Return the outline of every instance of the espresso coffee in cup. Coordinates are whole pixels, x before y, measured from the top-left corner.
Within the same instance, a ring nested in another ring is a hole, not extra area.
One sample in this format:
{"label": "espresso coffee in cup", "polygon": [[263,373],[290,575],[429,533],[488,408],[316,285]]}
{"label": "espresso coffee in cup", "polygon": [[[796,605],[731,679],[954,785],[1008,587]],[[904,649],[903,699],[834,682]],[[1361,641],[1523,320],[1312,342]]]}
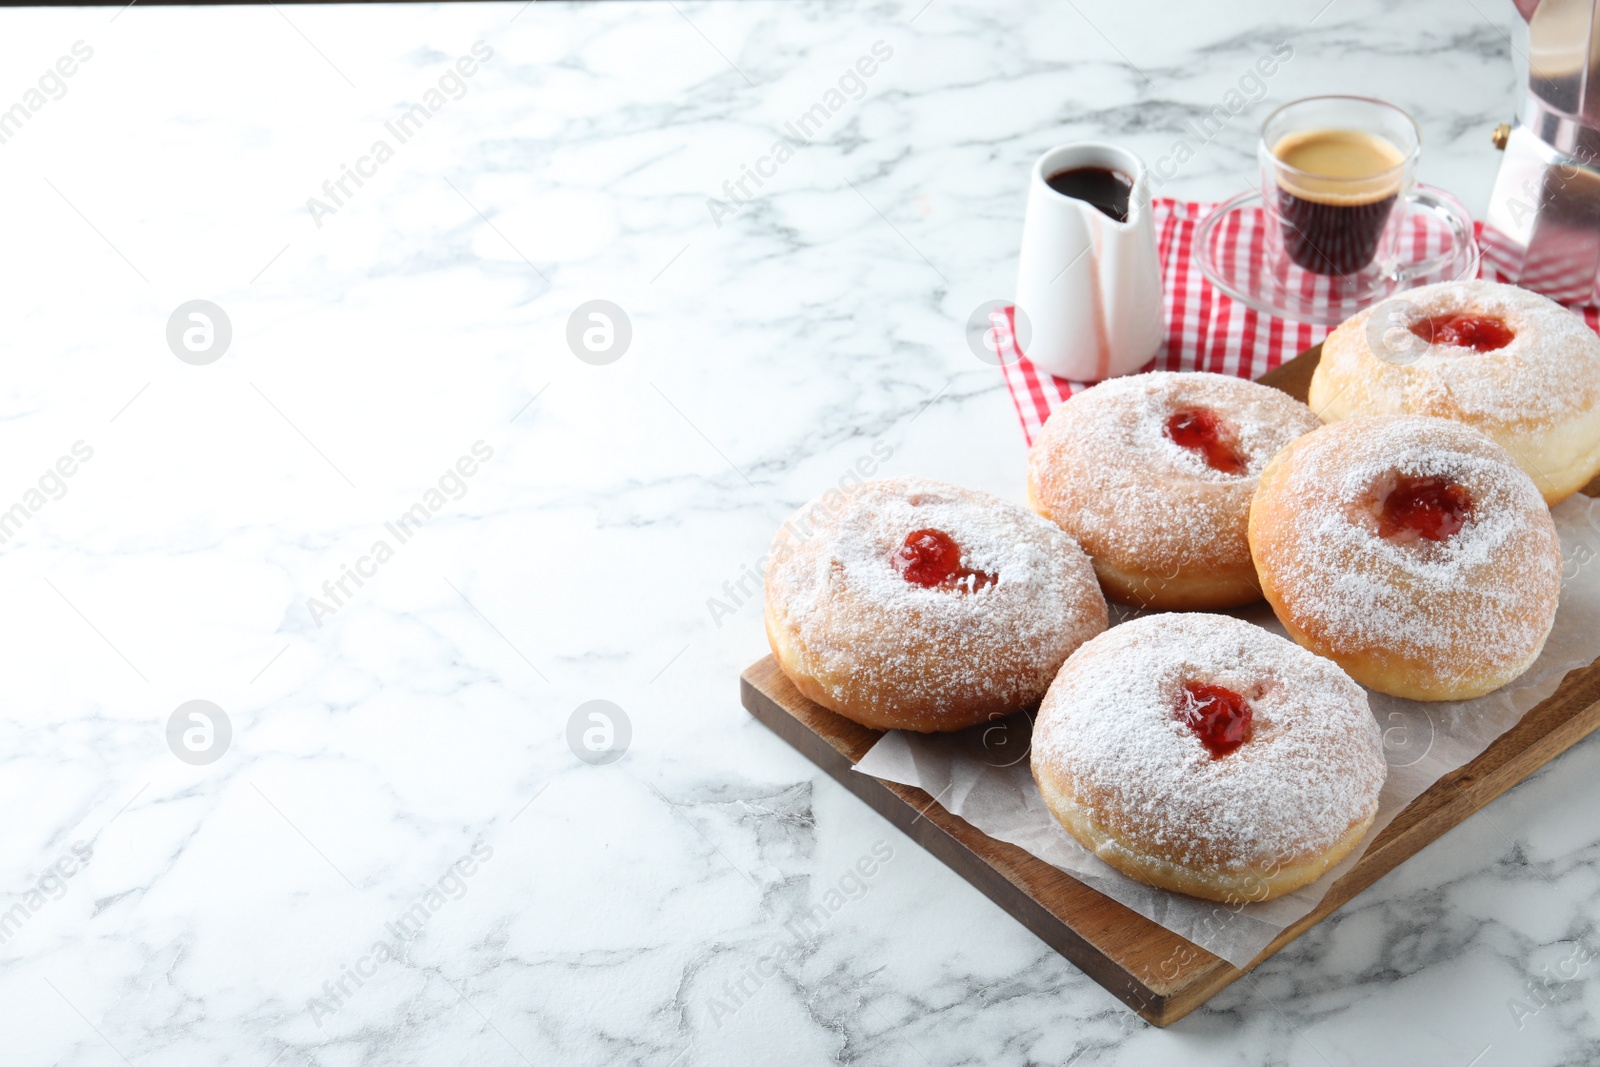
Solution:
{"label": "espresso coffee in cup", "polygon": [[[1475,276],[1480,256],[1470,213],[1450,195],[1416,182],[1422,147],[1421,129],[1403,109],[1370,97],[1335,95],[1304,98],[1283,104],[1265,117],[1256,146],[1258,190],[1234,197],[1201,220],[1190,246],[1202,274],[1223,292],[1255,310],[1301,322],[1334,325],[1402,290],[1429,282]],[[1249,246],[1238,255],[1241,229]]]}
{"label": "espresso coffee in cup", "polygon": [[1285,251],[1296,265],[1315,274],[1346,276],[1360,271],[1372,262],[1405,178],[1407,155],[1379,133],[1350,128],[1312,128],[1289,132],[1271,144],[1271,152],[1280,165],[1276,170],[1278,209],[1282,224]]}

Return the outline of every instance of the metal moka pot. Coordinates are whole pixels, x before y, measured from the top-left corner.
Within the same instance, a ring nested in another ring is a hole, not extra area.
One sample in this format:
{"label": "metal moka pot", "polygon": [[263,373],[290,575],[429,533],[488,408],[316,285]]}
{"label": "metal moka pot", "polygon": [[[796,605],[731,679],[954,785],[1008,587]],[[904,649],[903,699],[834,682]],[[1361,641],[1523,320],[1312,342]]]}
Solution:
{"label": "metal moka pot", "polygon": [[1527,24],[1525,37],[1526,89],[1516,122],[1495,130],[1495,143],[1505,152],[1486,214],[1483,243],[1486,257],[1519,284],[1563,302],[1600,303],[1600,0],[1512,0]]}

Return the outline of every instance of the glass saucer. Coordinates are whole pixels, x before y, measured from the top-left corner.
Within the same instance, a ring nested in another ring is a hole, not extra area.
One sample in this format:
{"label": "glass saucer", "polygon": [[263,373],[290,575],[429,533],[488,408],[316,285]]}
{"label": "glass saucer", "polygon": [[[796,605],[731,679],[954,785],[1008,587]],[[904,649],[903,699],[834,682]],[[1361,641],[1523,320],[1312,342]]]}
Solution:
{"label": "glass saucer", "polygon": [[1349,278],[1314,274],[1270,253],[1268,227],[1279,225],[1266,214],[1259,191],[1243,193],[1221,204],[1202,220],[1194,232],[1194,257],[1203,275],[1221,292],[1255,310],[1281,318],[1334,327],[1361,310],[1401,291],[1425,284],[1475,277],[1481,253],[1469,226],[1463,234],[1459,220],[1471,218],[1461,203],[1440,190],[1418,185],[1417,190],[1443,209],[1436,212],[1418,204],[1402,223],[1401,261],[1393,272],[1375,277]]}

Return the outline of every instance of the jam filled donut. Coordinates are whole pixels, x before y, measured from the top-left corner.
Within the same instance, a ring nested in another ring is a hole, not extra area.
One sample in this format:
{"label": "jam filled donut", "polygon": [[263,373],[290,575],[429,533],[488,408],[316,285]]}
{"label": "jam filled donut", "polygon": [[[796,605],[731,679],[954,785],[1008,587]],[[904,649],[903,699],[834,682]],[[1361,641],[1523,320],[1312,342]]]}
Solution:
{"label": "jam filled donut", "polygon": [[1555,525],[1534,483],[1506,451],[1478,431],[1458,422],[1422,416],[1380,416],[1334,422],[1292,444],[1265,471],[1250,514],[1249,537],[1266,598],[1291,637],[1307,648],[1336,662],[1358,681],[1377,691],[1418,700],[1461,700],[1491,692],[1523,673],[1539,654],[1554,622],[1563,561]]}
{"label": "jam filled donut", "polygon": [[1072,836],[1118,870],[1148,884],[1213,901],[1263,901],[1310,883],[1350,852],[1372,824],[1386,772],[1380,734],[1363,690],[1335,665],[1252,623],[1210,614],[1156,614],[1118,625],[1080,648],[1061,669],[1040,708],[1033,732],[1032,771],[1046,805]]}
{"label": "jam filled donut", "polygon": [[868,727],[933,732],[955,730],[1037,705],[1066,656],[1107,626],[1107,609],[1086,556],[1072,538],[1043,518],[987,494],[919,478],[872,481],[826,495],[800,511],[776,535],[766,573],[766,630],[779,666],[806,698]]}
{"label": "jam filled donut", "polygon": [[1052,414],[1030,453],[1028,490],[1031,506],[1072,534],[1089,554],[1108,597],[1127,603],[1161,609],[1205,609],[1241,605],[1261,598],[1245,534],[1249,505],[1261,470],[1283,446],[1320,425],[1310,409],[1280,391],[1234,377],[1215,374],[1155,372],[1108,380],[1070,398]]}
{"label": "jam filled donut", "polygon": [[1506,448],[1534,480],[1549,505],[1567,498],[1600,472],[1600,339],[1578,316],[1545,297],[1517,287],[1483,280],[1422,286],[1357,314],[1327,337],[1309,391],[1309,406],[1328,422],[1360,415],[1417,414],[1449,418],[1472,425]]}

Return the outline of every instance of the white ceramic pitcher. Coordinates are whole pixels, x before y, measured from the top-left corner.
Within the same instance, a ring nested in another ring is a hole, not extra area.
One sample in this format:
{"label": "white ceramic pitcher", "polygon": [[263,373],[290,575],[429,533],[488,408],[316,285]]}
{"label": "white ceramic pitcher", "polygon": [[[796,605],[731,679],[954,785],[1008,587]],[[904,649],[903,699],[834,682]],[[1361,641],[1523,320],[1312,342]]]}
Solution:
{"label": "white ceramic pitcher", "polygon": [[[1041,156],[1032,169],[1025,217],[1015,302],[1032,327],[1026,355],[1037,366],[1057,376],[1080,381],[1096,381],[1137,371],[1155,357],[1163,341],[1163,308],[1156,238],[1151,212],[1149,183],[1143,163],[1132,153],[1107,143],[1083,142],[1053,148]],[[1120,222],[1087,203],[1053,190],[1046,179],[1065,170],[1100,166],[1133,178],[1127,221]]]}

